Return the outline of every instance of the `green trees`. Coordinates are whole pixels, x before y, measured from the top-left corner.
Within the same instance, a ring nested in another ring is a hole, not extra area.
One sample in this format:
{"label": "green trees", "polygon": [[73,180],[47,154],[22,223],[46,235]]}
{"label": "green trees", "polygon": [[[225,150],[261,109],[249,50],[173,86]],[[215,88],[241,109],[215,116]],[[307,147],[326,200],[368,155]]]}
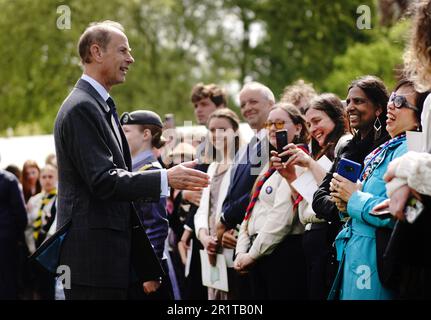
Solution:
{"label": "green trees", "polygon": [[[229,84],[237,83],[237,87],[250,78],[268,85],[278,97],[285,86],[300,77],[312,82],[317,89],[335,92],[343,96],[347,84],[352,78],[365,73],[377,74],[390,84],[394,82],[394,67],[400,64],[403,45],[402,36],[406,29],[406,23],[384,30],[377,25],[377,12],[374,1],[352,0],[317,1],[309,0],[286,1],[282,0],[121,0],[99,1],[71,0],[66,3],[58,0],[0,0],[0,57],[0,135],[4,135],[8,127],[14,128],[15,134],[50,133],[59,106],[82,72],[76,50],[77,39],[89,22],[108,19],[120,21],[125,27],[135,60],[124,84],[114,88],[112,93],[121,112],[142,108],[152,109],[162,115],[169,112],[174,113],[179,121],[193,119],[189,96],[192,86],[197,82],[215,82],[231,88]],[[358,5],[370,5],[373,30],[359,30],[356,26]],[[67,4],[71,11],[71,29],[59,29],[56,25],[58,17],[57,6]]]}

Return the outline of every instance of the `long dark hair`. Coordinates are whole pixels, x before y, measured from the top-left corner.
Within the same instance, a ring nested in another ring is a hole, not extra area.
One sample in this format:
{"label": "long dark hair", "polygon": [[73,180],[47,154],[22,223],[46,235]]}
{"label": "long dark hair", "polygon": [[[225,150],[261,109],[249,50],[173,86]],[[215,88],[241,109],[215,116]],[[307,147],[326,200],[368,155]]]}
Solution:
{"label": "long dark hair", "polygon": [[380,78],[370,75],[366,75],[353,80],[348,87],[347,94],[352,88],[356,87],[360,88],[365,94],[372,104],[375,109],[381,108],[382,112],[378,117],[382,126],[380,131],[377,135],[375,132],[375,140],[381,141],[380,137],[381,138],[388,137],[388,134],[386,130],[387,110],[387,106],[389,98],[388,90],[383,82]]}
{"label": "long dark hair", "polygon": [[312,139],[311,145],[313,158],[318,159],[324,155],[328,156],[332,161],[334,158],[334,153],[335,147],[340,137],[347,133],[349,131],[349,127],[345,109],[340,99],[335,94],[329,93],[324,93],[312,99],[306,112],[312,109],[318,110],[324,112],[331,120],[335,126],[332,132],[326,138],[325,144],[322,148],[315,139]]}

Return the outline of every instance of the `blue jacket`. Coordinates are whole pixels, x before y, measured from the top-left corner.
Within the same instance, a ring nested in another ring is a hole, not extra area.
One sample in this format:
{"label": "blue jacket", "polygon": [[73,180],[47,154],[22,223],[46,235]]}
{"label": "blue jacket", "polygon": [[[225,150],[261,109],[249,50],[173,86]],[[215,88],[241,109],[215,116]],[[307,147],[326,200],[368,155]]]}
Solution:
{"label": "blue jacket", "polygon": [[[161,197],[159,202],[150,202],[136,201],[135,204],[141,222],[145,228],[148,237],[160,261],[163,257],[165,242],[168,235],[168,231],[169,227],[167,218],[166,203],[166,198]],[[151,151],[144,151],[132,159],[132,165],[133,171],[148,170],[156,170],[161,169],[161,166]]]}
{"label": "blue jacket", "polygon": [[27,224],[27,214],[21,190],[20,190],[18,181],[14,175],[6,171],[0,169],[0,239],[6,239],[17,240],[24,231]]}
{"label": "blue jacket", "polygon": [[407,152],[407,147],[406,138],[398,140],[398,143],[389,147],[383,159],[363,184],[362,191],[357,191],[353,193],[347,204],[347,210],[348,214],[351,218],[346,224],[335,240],[335,244],[337,251],[337,258],[340,262],[339,269],[328,299],[335,299],[338,291],[340,300],[380,300],[391,299],[395,296],[392,291],[382,286],[378,276],[377,267],[375,231],[379,227],[393,227],[393,220],[389,218],[385,219],[374,217],[369,214],[376,205],[387,199],[385,183],[383,177],[387,170],[389,163],[394,159],[401,156]]}

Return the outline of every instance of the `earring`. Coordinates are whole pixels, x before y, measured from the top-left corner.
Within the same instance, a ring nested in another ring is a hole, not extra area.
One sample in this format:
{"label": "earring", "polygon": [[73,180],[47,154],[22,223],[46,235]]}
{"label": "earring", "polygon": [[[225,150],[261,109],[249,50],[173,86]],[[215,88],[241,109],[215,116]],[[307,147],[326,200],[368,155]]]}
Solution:
{"label": "earring", "polygon": [[377,117],[374,123],[375,137],[374,135],[375,140],[379,139],[381,134],[382,125],[380,121],[379,117]]}

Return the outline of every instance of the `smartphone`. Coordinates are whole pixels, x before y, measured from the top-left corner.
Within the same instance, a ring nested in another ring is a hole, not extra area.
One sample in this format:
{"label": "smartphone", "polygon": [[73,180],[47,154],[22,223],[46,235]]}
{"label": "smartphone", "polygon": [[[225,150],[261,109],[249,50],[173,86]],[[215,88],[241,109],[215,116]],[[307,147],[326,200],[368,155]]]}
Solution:
{"label": "smartphone", "polygon": [[[280,130],[276,131],[276,138],[277,150],[278,154],[280,154],[286,150],[283,150],[283,149],[288,143],[288,131],[285,129]],[[283,156],[282,158],[281,156],[281,161],[284,162],[288,161],[289,157],[290,156]]]}
{"label": "smartphone", "polygon": [[377,217],[381,219],[384,219],[392,217],[390,211],[386,208],[378,211],[371,211],[370,214],[372,216]]}
{"label": "smartphone", "polygon": [[[408,200],[404,209],[404,214],[405,212],[406,219],[409,223],[413,223],[419,216],[423,211],[424,209],[424,205],[417,199],[411,196]],[[391,216],[390,211],[386,208],[379,211],[374,211],[370,212],[370,215],[383,219],[390,218]]]}
{"label": "smartphone", "polygon": [[362,166],[358,163],[345,158],[341,158],[338,164],[337,169],[337,173],[344,177],[345,178],[355,183],[356,183],[359,178],[361,171]]}
{"label": "smartphone", "polygon": [[404,211],[406,219],[409,223],[413,223],[420,215],[423,212],[424,208],[424,204],[414,197],[410,197],[408,200],[404,209]]}

